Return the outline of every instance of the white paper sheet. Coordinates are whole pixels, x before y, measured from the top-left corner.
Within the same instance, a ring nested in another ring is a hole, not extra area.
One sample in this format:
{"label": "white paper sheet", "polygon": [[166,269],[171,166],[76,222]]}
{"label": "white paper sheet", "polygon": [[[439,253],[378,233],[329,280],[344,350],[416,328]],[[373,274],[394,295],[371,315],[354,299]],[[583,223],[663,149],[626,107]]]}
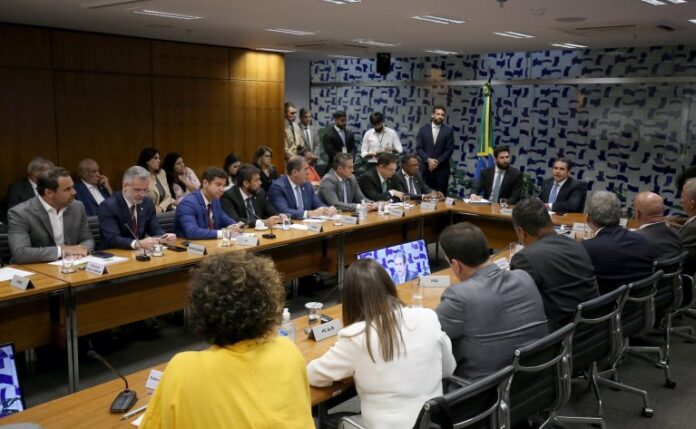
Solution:
{"label": "white paper sheet", "polygon": [[32,275],[36,273],[17,269],[10,267],[0,268],[0,281],[8,281],[12,279],[16,274],[23,277],[27,277]]}
{"label": "white paper sheet", "polygon": [[[111,265],[111,264],[123,262],[128,260],[128,258],[121,257],[115,256],[107,259],[95,257],[95,256],[88,255],[88,256],[75,260],[74,264],[77,265],[85,264],[89,262],[95,262],[102,263],[107,265]],[[47,264],[53,265],[62,266],[62,260],[58,260]]]}
{"label": "white paper sheet", "polygon": [[486,199],[482,199],[474,201],[475,200],[468,199],[464,199],[464,202],[467,204],[490,204],[490,201]]}

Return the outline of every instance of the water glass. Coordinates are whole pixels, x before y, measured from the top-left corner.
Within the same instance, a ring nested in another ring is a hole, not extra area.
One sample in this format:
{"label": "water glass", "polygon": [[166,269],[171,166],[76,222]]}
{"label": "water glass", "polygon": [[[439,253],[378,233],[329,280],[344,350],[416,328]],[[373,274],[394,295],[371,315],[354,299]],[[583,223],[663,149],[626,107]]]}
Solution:
{"label": "water glass", "polygon": [[411,208],[410,203],[410,195],[406,194],[404,194],[403,198],[403,202],[404,210],[408,210]]}
{"label": "water glass", "polygon": [[304,305],[307,311],[308,323],[309,326],[320,323],[321,312],[323,307],[323,304],[319,302],[309,302]]}
{"label": "water glass", "polygon": [[157,257],[162,257],[163,255],[163,245],[159,243],[154,245],[152,256]]}
{"label": "water glass", "polygon": [[287,213],[282,213],[280,214],[281,220],[281,229],[284,230],[289,230],[292,223],[291,215]]}
{"label": "water glass", "polygon": [[507,209],[508,207],[508,200],[506,199],[501,199],[503,198],[499,199],[500,208],[503,209]]}
{"label": "water glass", "polygon": [[383,215],[384,213],[385,202],[381,201],[379,201],[375,204],[377,204],[377,211],[378,215]]}
{"label": "water glass", "polygon": [[337,214],[333,216],[333,225],[336,226],[341,226],[343,225],[342,221],[342,217],[341,215],[337,213]]}
{"label": "water glass", "polygon": [[222,230],[222,247],[228,247],[232,245],[232,238],[233,232],[231,229],[225,228],[223,229]]}
{"label": "water glass", "polygon": [[76,272],[75,264],[76,258],[77,260],[77,255],[71,254],[64,254],[62,258],[61,273],[66,274],[72,273]]}
{"label": "water glass", "polygon": [[424,288],[422,284],[418,281],[413,282],[411,290],[411,308],[422,308],[423,304]]}

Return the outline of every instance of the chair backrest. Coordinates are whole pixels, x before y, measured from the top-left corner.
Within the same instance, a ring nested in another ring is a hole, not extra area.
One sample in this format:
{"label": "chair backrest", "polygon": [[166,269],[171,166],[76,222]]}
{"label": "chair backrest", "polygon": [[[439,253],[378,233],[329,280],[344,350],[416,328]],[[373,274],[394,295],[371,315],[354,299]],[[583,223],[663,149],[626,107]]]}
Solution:
{"label": "chair backrest", "polygon": [[675,257],[654,261],[654,271],[664,270],[664,276],[659,280],[655,297],[655,302],[656,322],[659,322],[667,313],[679,308],[682,304],[683,299],[682,276],[681,278],[683,264],[689,252],[685,251]]}
{"label": "chair backrest", "polygon": [[621,351],[623,340],[619,327],[619,316],[623,307],[628,291],[628,286],[624,285],[608,293],[578,305],[574,321],[576,326],[573,336],[573,352],[572,356],[573,368],[575,372],[588,370],[590,365],[594,362],[607,361],[612,363]]}
{"label": "chair backrest", "polygon": [[0,234],[0,265],[9,263],[11,258],[11,254],[9,244],[8,235],[7,231]]}
{"label": "chair backrest", "polygon": [[575,323],[570,323],[550,334],[515,351],[513,366],[515,372],[508,390],[509,400],[506,401],[510,406],[509,420],[505,427],[512,427],[543,410],[551,411],[557,409],[567,402],[570,396],[571,368],[571,349],[572,337],[575,327]]}
{"label": "chair backrest", "polygon": [[646,278],[633,282],[628,285],[629,289],[621,315],[621,329],[623,338],[642,335],[654,327],[655,319],[654,298],[656,293],[659,280],[664,276],[663,270],[659,270]]}
{"label": "chair backrest", "polygon": [[98,249],[101,239],[100,231],[99,220],[98,216],[87,216],[87,220],[89,228],[95,243],[95,249]]}
{"label": "chair backrest", "polygon": [[159,213],[156,215],[159,223],[162,229],[167,233],[174,233],[175,211],[172,210],[167,212]]}
{"label": "chair backrest", "polygon": [[[466,428],[489,429],[498,429],[503,427],[504,419],[500,419],[500,413],[506,414],[508,410],[503,398],[513,372],[513,366],[508,366],[496,372],[469,385],[459,383],[460,387],[441,396],[428,400],[422,407],[413,429],[429,429],[434,428],[443,429]],[[453,384],[459,384],[454,379]]]}
{"label": "chair backrest", "polygon": [[579,182],[584,185],[583,187],[583,191],[581,195],[581,200],[580,209],[584,211],[587,195],[587,186],[588,186],[587,182],[581,181]]}

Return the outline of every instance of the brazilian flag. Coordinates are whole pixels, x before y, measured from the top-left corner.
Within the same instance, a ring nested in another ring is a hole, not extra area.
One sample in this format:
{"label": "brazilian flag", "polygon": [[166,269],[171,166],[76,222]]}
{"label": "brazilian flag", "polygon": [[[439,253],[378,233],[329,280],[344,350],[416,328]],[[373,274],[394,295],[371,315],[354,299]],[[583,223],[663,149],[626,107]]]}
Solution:
{"label": "brazilian flag", "polygon": [[491,112],[491,104],[492,90],[491,86],[488,82],[483,85],[483,110],[477,142],[477,157],[475,177],[477,181],[483,169],[493,166],[494,162],[493,151],[493,126]]}

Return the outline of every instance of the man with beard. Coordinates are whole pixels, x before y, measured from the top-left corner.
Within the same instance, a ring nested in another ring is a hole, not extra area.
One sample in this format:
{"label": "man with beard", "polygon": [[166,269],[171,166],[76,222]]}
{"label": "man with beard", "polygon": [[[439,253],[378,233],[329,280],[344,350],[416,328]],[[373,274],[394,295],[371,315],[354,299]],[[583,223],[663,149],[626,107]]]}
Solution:
{"label": "man with beard", "polygon": [[475,201],[484,198],[488,199],[492,203],[497,203],[501,200],[506,199],[509,204],[514,204],[521,199],[523,180],[521,172],[510,165],[510,152],[508,146],[498,146],[494,150],[495,165],[481,171],[480,177],[474,185],[470,199]]}
{"label": "man with beard", "polygon": [[305,108],[300,108],[300,127],[302,135],[303,143],[304,148],[314,153],[318,158],[315,168],[322,177],[330,167],[328,164],[328,156],[325,151],[319,134],[319,128],[311,123],[313,120],[311,111]]}
{"label": "man with beard", "polygon": [[391,128],[384,126],[384,118],[382,113],[378,112],[373,112],[370,116],[370,122],[373,128],[369,130],[364,134],[361,147],[361,156],[372,166],[376,165],[378,156],[383,152],[396,153],[401,153],[403,149],[397,133]]}
{"label": "man with beard", "polygon": [[287,159],[297,154],[299,148],[302,147],[303,142],[300,127],[296,122],[297,108],[292,102],[285,102],[285,114],[284,139],[285,155]]}
{"label": "man with beard", "polygon": [[355,144],[353,140],[353,132],[352,132],[346,128],[347,118],[345,111],[337,111],[333,114],[334,126],[329,128],[324,135],[322,139],[322,143],[325,151],[328,156],[328,165],[333,165],[334,156],[338,153],[348,153],[354,156],[355,150]]}
{"label": "man with beard", "polygon": [[454,150],[454,136],[453,129],[449,126],[444,124],[446,110],[444,106],[440,105],[435,105],[431,115],[431,123],[422,127],[419,131],[416,138],[416,152],[421,160],[421,169],[424,180],[429,186],[445,195],[447,195],[450,172],[449,162]]}
{"label": "man with beard", "polygon": [[271,227],[279,223],[280,219],[277,211],[269,201],[264,190],[261,187],[260,170],[251,164],[243,164],[238,171],[238,185],[227,190],[223,195],[221,199],[223,209],[230,217],[239,222],[242,222],[250,226],[255,226],[256,220],[260,220],[266,225]]}

